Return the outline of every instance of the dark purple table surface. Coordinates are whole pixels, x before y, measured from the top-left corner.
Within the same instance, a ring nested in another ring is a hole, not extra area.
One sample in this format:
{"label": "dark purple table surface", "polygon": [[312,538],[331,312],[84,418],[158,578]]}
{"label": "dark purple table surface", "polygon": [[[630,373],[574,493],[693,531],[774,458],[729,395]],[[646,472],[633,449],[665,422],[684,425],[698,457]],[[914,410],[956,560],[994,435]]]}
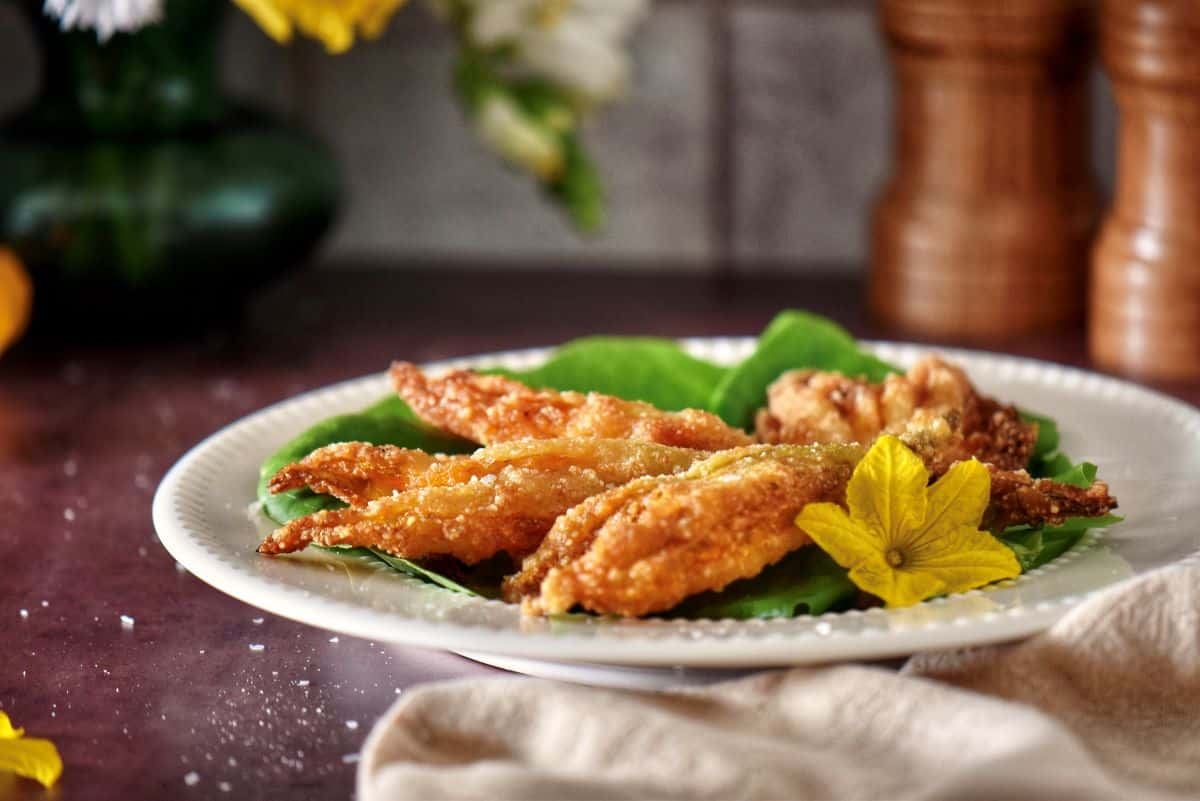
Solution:
{"label": "dark purple table surface", "polygon": [[[805,307],[833,317],[861,336],[898,338],[866,321],[856,282],[832,279],[710,279],[664,276],[426,271],[397,273],[346,270],[303,274],[261,294],[241,320],[169,342],[148,333],[139,343],[65,346],[29,340],[0,359],[0,616],[0,707],[32,735],[53,738],[67,765],[59,787],[47,794],[31,782],[0,779],[0,798],[195,799],[220,798],[322,799],[351,797],[357,752],[372,724],[400,694],[422,681],[503,674],[453,655],[356,640],[274,617],[215,591],[180,569],[158,543],[150,519],[151,496],[161,476],[193,443],[253,410],[317,386],[381,370],[396,356],[418,361],[552,343],[587,334],[732,335],[757,333],[781,307]],[[1076,330],[994,345],[993,349],[1086,366],[1084,336]],[[1200,385],[1164,387],[1193,403],[1200,400]]]}

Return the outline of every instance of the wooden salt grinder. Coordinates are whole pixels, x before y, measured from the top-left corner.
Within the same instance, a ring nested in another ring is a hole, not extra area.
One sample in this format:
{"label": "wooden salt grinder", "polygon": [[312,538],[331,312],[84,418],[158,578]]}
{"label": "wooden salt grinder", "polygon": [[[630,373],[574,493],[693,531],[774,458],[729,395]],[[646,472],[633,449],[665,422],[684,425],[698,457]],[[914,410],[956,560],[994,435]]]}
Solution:
{"label": "wooden salt grinder", "polygon": [[1088,163],[1089,135],[1086,83],[1091,49],[1090,19],[1086,0],[882,0],[880,10],[897,86],[894,173],[874,212],[869,300],[873,312],[886,323],[932,336],[974,339],[1004,337],[1078,321],[1082,317],[1089,247],[1098,214],[1098,197]]}
{"label": "wooden salt grinder", "polygon": [[1200,379],[1200,4],[1193,0],[1106,0],[1101,7],[1100,32],[1103,61],[1112,79],[1120,115],[1118,170],[1114,204],[1104,224],[1093,255],[1089,337],[1092,359],[1107,368],[1163,379]]}

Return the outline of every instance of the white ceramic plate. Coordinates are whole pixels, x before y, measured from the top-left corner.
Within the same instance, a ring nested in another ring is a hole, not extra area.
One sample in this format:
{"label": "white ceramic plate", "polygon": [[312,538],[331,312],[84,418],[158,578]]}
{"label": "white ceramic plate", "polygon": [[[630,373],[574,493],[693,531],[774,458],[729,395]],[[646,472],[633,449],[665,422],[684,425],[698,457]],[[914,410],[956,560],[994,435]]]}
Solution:
{"label": "white ceramic plate", "polygon": [[[1058,419],[1063,449],[1074,458],[1094,461],[1120,501],[1126,522],[1107,531],[1089,534],[1071,551],[1044,567],[1005,584],[896,610],[875,609],[769,621],[591,620],[525,619],[514,606],[453,593],[396,573],[377,563],[305,554],[271,559],[254,553],[265,524],[246,511],[254,502],[258,468],[265,457],[320,418],[363,408],[390,392],[385,375],[376,375],[314,391],[253,414],[198,444],[174,466],[159,486],[152,509],[161,542],[182,565],[215,588],[270,612],[334,631],[381,641],[466,652],[514,665],[546,661],[611,665],[704,668],[742,668],[878,658],[1020,638],[1045,628],[1089,594],[1141,572],[1186,558],[1200,551],[1197,492],[1200,487],[1200,410],[1126,382],[1055,365],[992,354],[940,350],[963,364],[982,391]],[[750,354],[752,339],[686,340],[690,353],[721,363],[732,363]],[[438,364],[431,368],[496,365],[522,370],[545,359],[548,349],[490,355]],[[878,344],[871,347],[883,358],[905,366],[930,349],[908,345]]]}

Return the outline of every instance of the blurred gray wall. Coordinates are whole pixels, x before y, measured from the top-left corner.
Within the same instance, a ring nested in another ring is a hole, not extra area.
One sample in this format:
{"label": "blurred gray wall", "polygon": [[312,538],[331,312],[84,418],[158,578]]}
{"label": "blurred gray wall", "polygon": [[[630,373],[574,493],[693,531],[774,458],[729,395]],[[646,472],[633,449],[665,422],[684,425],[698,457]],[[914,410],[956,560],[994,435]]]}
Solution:
{"label": "blurred gray wall", "polygon": [[[509,172],[475,142],[448,90],[452,51],[445,33],[417,6],[400,11],[385,37],[333,58],[308,41],[283,49],[266,38],[239,11],[229,13],[223,65],[229,86],[239,94],[288,115],[320,134],[335,148],[345,172],[349,201],[339,227],[322,254],[322,263],[403,266],[432,259],[474,267],[592,268],[698,271],[863,271],[867,213],[889,165],[890,84],[870,0],[661,0],[635,40],[636,80],[630,96],[595,119],[587,136],[609,186],[611,222],[604,234],[581,241],[525,178]],[[37,90],[36,52],[24,24],[12,8],[0,2],[0,115],[17,107]],[[1103,79],[1094,80],[1095,164],[1102,184],[1111,186],[1115,112]]]}

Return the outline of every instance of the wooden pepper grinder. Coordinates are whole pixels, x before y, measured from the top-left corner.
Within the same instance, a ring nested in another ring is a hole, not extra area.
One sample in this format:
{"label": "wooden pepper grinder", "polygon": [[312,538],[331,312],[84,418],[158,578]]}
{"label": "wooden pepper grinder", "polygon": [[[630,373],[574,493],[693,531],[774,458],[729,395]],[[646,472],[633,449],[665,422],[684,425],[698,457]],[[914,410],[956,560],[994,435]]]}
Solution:
{"label": "wooden pepper grinder", "polygon": [[869,299],[873,312],[886,323],[932,336],[975,339],[1011,336],[1082,319],[1089,248],[1098,215],[1098,196],[1089,165],[1089,122],[1086,85],[1091,49],[1090,5],[1083,0],[881,0],[880,10],[897,86],[894,174],[874,212]]}
{"label": "wooden pepper grinder", "polygon": [[1105,0],[1101,6],[1100,27],[1103,62],[1113,81],[1120,117],[1118,172],[1114,205],[1106,220],[1094,252],[1090,307],[1089,341],[1093,359],[1102,366],[1154,378],[1173,379],[1200,379],[1200,4],[1194,0]]}

